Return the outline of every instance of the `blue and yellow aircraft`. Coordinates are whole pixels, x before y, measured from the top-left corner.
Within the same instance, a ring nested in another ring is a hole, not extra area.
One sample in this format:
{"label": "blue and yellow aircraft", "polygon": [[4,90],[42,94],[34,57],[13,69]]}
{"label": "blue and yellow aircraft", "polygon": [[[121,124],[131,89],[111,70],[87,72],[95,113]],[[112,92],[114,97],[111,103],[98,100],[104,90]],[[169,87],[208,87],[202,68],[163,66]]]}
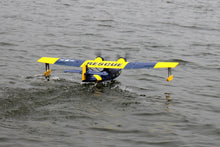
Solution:
{"label": "blue and yellow aircraft", "polygon": [[[82,74],[82,82],[100,82],[112,80],[118,77],[121,73],[122,69],[131,69],[152,68],[167,68],[168,70],[168,76],[167,81],[171,81],[173,79],[173,75],[171,73],[171,69],[176,67],[179,63],[177,62],[127,62],[126,58],[124,58],[120,57],[117,61],[105,61],[103,57],[99,56],[94,60],[86,60],[66,59],[58,58],[46,57],[42,57],[37,61],[45,64],[46,71],[44,73],[45,78],[49,81],[51,70],[49,66],[49,64],[63,65],[68,66],[80,67],[83,69],[81,70],[66,70],[63,72],[67,72],[78,73]],[[94,68],[99,69],[103,69],[99,71],[93,71]]]}

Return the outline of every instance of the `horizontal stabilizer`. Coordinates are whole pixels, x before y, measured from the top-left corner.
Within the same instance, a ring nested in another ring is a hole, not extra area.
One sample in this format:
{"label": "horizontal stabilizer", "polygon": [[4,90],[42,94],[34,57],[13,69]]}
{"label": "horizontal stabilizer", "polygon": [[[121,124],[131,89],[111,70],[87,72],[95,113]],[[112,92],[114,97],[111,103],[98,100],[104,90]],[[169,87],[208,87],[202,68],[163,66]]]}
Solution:
{"label": "horizontal stabilizer", "polygon": [[88,70],[86,73],[86,75],[92,74],[96,75],[94,74],[99,75],[107,76],[109,74],[105,71],[100,72]]}
{"label": "horizontal stabilizer", "polygon": [[[104,71],[105,72],[92,71],[88,70],[85,74],[87,75],[91,74],[102,75],[108,75],[108,73]],[[82,74],[82,70],[66,70],[63,72],[68,73],[78,73]]]}
{"label": "horizontal stabilizer", "polygon": [[80,73],[81,75],[82,71],[83,70],[66,70],[63,72],[68,73]]}

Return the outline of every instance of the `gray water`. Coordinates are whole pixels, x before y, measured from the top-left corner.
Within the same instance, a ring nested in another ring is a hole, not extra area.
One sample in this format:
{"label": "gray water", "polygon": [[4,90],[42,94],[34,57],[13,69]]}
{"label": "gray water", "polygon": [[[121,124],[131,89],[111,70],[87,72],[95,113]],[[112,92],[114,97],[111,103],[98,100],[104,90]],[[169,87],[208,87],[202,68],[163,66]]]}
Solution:
{"label": "gray water", "polygon": [[[80,147],[166,147],[176,146],[189,147],[218,147],[220,143],[220,58],[220,0],[129,0],[36,0],[0,0],[0,7],[0,135],[0,147],[37,147],[41,146]],[[43,56],[77,59],[94,59],[97,53],[101,54],[106,60],[115,60],[117,56],[128,56],[128,61],[151,62],[168,61],[181,63],[173,70],[174,80],[166,83],[167,69],[152,69],[130,70],[123,71],[121,76],[113,83],[96,86],[92,85],[82,85],[79,74],[64,74],[63,70],[76,68],[52,65],[52,76],[50,82],[46,81],[42,75],[44,71],[44,65],[36,61]]]}

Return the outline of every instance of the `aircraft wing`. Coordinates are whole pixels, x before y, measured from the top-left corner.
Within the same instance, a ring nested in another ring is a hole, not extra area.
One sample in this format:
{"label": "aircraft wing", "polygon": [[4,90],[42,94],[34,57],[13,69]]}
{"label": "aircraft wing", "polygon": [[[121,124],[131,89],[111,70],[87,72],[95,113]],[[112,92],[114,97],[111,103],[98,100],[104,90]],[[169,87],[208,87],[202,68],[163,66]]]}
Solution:
{"label": "aircraft wing", "polygon": [[134,69],[149,68],[174,68],[180,63],[176,62],[130,62],[123,68],[126,69]]}
{"label": "aircraft wing", "polygon": [[148,68],[168,68],[168,74],[167,81],[171,81],[173,79],[173,75],[171,73],[171,68],[174,68],[180,63],[176,62],[144,62],[146,63],[142,62],[130,62],[123,68],[126,69],[133,69]]}
{"label": "aircraft wing", "polygon": [[41,57],[38,61],[38,62],[52,64],[60,65],[71,66],[80,67],[85,61],[85,60],[69,59],[56,58],[48,57]]}
{"label": "aircraft wing", "polygon": [[[81,67],[83,68],[81,72],[81,70],[67,70],[64,72],[69,72],[82,73],[83,76],[85,76],[85,74],[96,74],[100,75],[100,72],[91,71],[87,71],[86,73],[86,67],[93,68],[105,68],[124,69],[131,69],[150,68],[168,68],[168,76],[167,81],[171,81],[173,79],[173,75],[171,73],[171,68],[174,68],[180,63],[176,62],[127,62],[124,58],[120,58],[116,61],[103,61],[103,58],[99,57],[98,57],[94,60],[85,60],[67,59],[57,58],[47,57],[43,57],[39,59],[38,62],[45,63],[46,71],[44,74],[47,79],[49,80],[49,78],[48,78],[51,72],[51,71],[49,68],[49,64],[53,64],[69,66]],[[108,73],[102,72],[103,75],[105,75]],[[82,77],[82,81],[84,78],[86,77]]]}
{"label": "aircraft wing", "polygon": [[124,62],[112,61],[103,61],[98,59],[94,60],[87,60],[69,59],[58,58],[46,57],[42,57],[37,61],[43,63],[62,65],[69,66],[82,67],[85,63],[88,67],[95,68],[114,68],[127,69],[131,69],[150,68],[174,68],[180,63],[176,62],[128,62],[122,61]]}
{"label": "aircraft wing", "polygon": [[69,59],[56,58],[48,57],[42,57],[37,61],[39,62],[47,64],[53,64],[69,66],[82,67],[86,65],[87,67],[92,68],[110,68],[123,69],[126,65],[129,62],[122,61],[124,62],[112,61],[102,61],[104,60],[100,57],[98,57],[94,60],[85,60]]}

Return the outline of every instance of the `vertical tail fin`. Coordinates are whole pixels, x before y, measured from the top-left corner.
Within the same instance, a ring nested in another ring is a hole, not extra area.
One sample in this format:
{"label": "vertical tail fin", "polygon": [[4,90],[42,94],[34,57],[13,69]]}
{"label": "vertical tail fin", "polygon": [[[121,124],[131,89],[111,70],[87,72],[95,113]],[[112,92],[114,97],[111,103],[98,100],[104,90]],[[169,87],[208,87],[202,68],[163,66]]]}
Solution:
{"label": "vertical tail fin", "polygon": [[86,79],[86,75],[85,75],[87,71],[87,65],[85,63],[82,68],[82,81],[85,81]]}

